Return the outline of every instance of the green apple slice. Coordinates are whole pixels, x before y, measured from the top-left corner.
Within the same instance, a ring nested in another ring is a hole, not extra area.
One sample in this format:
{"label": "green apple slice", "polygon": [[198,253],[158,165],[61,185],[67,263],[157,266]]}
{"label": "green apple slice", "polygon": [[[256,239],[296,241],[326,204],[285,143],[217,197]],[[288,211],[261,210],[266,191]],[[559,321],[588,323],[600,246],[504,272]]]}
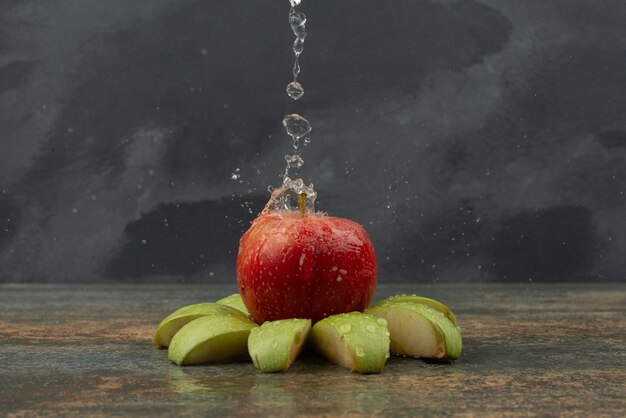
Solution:
{"label": "green apple slice", "polygon": [[441,312],[421,303],[399,302],[394,302],[374,306],[368,309],[367,313],[386,319],[391,339],[390,349],[392,353],[424,358],[429,358],[443,360],[453,360],[459,358],[462,350],[462,339],[459,329]]}
{"label": "green apple slice", "polygon": [[440,312],[446,316],[455,326],[459,326],[458,325],[456,317],[448,307],[444,304],[438,301],[428,298],[415,295],[402,294],[400,295],[392,296],[376,303],[371,307],[392,303],[402,302],[415,303],[426,305]]}
{"label": "green apple slice", "polygon": [[167,347],[174,336],[183,326],[200,317],[209,315],[216,316],[226,316],[242,318],[247,320],[248,316],[242,312],[234,308],[220,304],[214,303],[201,303],[183,307],[177,310],[163,319],[157,328],[153,340],[155,345],[165,347]]}
{"label": "green apple slice", "polygon": [[250,331],[258,325],[249,320],[234,316],[211,315],[198,318],[183,326],[172,338],[168,351],[168,358],[173,362],[179,365],[188,365],[219,362],[228,361],[247,356],[247,343]]}
{"label": "green apple slice", "polygon": [[301,351],[311,328],[311,319],[286,319],[284,320],[268,321],[264,322],[261,326],[253,329],[250,334],[248,341],[248,348],[250,356],[256,368],[262,372],[270,373],[287,370]]}
{"label": "green apple slice", "polygon": [[249,316],[249,313],[239,293],[233,294],[217,301],[216,303],[231,307],[239,310]]}
{"label": "green apple slice", "polygon": [[312,338],[315,348],[330,361],[351,371],[364,374],[369,373],[379,373],[383,370],[386,360],[389,356],[390,341],[386,321],[380,318],[359,312],[352,312],[328,317],[316,323],[312,329]]}

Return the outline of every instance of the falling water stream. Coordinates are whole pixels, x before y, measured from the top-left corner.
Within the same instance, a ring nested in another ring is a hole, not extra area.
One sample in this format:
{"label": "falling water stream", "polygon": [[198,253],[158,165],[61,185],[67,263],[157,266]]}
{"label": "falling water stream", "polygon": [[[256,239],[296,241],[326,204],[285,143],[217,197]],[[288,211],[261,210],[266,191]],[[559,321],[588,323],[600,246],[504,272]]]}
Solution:
{"label": "falling water stream", "polygon": [[[299,210],[298,196],[306,196],[306,213],[315,213],[315,203],[316,193],[313,188],[313,184],[305,185],[302,179],[297,178],[293,181],[290,177],[290,170],[294,172],[302,167],[304,161],[301,155],[303,147],[310,143],[310,139],[307,135],[312,131],[311,126],[307,119],[298,114],[294,113],[285,116],[282,123],[292,140],[293,148],[293,153],[285,155],[286,165],[282,186],[278,189],[272,190],[272,196],[264,212],[279,210]],[[304,43],[306,36],[306,24],[307,20],[305,14],[296,10],[296,6],[300,6],[301,0],[289,0],[291,5],[288,17],[289,24],[296,38],[293,44],[293,50],[295,57],[293,69],[293,80],[286,86],[287,96],[296,101],[303,97],[304,89],[298,79],[301,69],[299,59],[304,49]]]}

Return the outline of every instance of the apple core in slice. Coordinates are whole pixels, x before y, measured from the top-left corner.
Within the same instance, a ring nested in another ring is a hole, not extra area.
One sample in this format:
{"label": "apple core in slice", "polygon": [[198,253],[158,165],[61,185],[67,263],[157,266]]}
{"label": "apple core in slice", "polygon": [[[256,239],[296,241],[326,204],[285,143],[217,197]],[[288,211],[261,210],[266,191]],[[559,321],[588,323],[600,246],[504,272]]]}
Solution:
{"label": "apple core in slice", "polygon": [[201,303],[183,307],[175,311],[162,320],[155,333],[153,340],[155,345],[163,347],[168,347],[173,337],[180,329],[191,321],[203,316],[222,316],[235,317],[248,320],[248,315],[230,306],[214,303]]}
{"label": "apple core in slice", "polygon": [[348,369],[353,372],[364,373],[379,373],[383,370],[386,360],[389,356],[389,333],[385,321],[377,317],[359,312],[353,312],[328,317],[318,322],[313,326],[312,333],[313,343],[317,351],[334,363]]}
{"label": "apple core in slice", "polygon": [[387,321],[391,340],[391,352],[398,354],[416,357],[446,360],[454,360],[460,357],[462,346],[462,339],[458,328],[441,312],[421,303],[399,302],[390,302],[384,304],[376,305],[365,312],[383,318]]}
{"label": "apple core in slice", "polygon": [[301,351],[311,328],[311,319],[284,319],[286,320],[267,321],[260,326],[251,331],[248,341],[248,347],[249,353],[257,369],[263,372],[269,373],[287,370]]}
{"label": "apple core in slice", "polygon": [[219,316],[211,315],[197,318],[181,328],[172,339],[168,351],[168,358],[173,362],[179,365],[188,365],[228,361],[247,356],[247,341],[251,330],[259,325],[247,319],[231,316]]}

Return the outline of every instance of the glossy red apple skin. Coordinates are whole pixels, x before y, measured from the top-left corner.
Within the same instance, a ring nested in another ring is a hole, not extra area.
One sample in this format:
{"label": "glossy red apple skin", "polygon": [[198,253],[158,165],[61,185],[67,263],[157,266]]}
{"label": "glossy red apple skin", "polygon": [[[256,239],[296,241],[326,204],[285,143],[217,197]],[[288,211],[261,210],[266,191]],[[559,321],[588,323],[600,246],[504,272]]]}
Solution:
{"label": "glossy red apple skin", "polygon": [[371,240],[362,226],[350,220],[315,214],[304,217],[298,212],[276,212],[260,215],[240,240],[237,262],[237,277],[240,294],[252,317],[259,323],[269,320],[293,318],[309,318],[314,322],[331,315],[354,311],[362,311],[367,308],[373,296],[377,281],[377,260]]}

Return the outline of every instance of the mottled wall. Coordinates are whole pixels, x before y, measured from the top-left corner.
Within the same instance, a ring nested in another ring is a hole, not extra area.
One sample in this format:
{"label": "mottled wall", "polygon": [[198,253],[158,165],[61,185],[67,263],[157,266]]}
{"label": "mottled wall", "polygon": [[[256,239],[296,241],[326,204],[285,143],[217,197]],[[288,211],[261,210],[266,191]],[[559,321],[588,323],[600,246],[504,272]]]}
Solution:
{"label": "mottled wall", "polygon": [[[267,185],[278,184],[289,143],[280,123],[284,113],[296,110],[312,121],[312,143],[306,148],[303,175],[317,184],[320,209],[362,222],[371,234],[378,250],[382,281],[503,281],[626,280],[626,3],[619,0],[431,1],[303,0],[309,32],[302,60],[305,97],[294,106],[285,96],[292,60],[287,0],[106,0],[1,0],[0,13],[0,281],[141,281],[172,280],[233,282],[238,238],[268,197]],[[230,179],[234,169],[241,168],[241,183]]]}

